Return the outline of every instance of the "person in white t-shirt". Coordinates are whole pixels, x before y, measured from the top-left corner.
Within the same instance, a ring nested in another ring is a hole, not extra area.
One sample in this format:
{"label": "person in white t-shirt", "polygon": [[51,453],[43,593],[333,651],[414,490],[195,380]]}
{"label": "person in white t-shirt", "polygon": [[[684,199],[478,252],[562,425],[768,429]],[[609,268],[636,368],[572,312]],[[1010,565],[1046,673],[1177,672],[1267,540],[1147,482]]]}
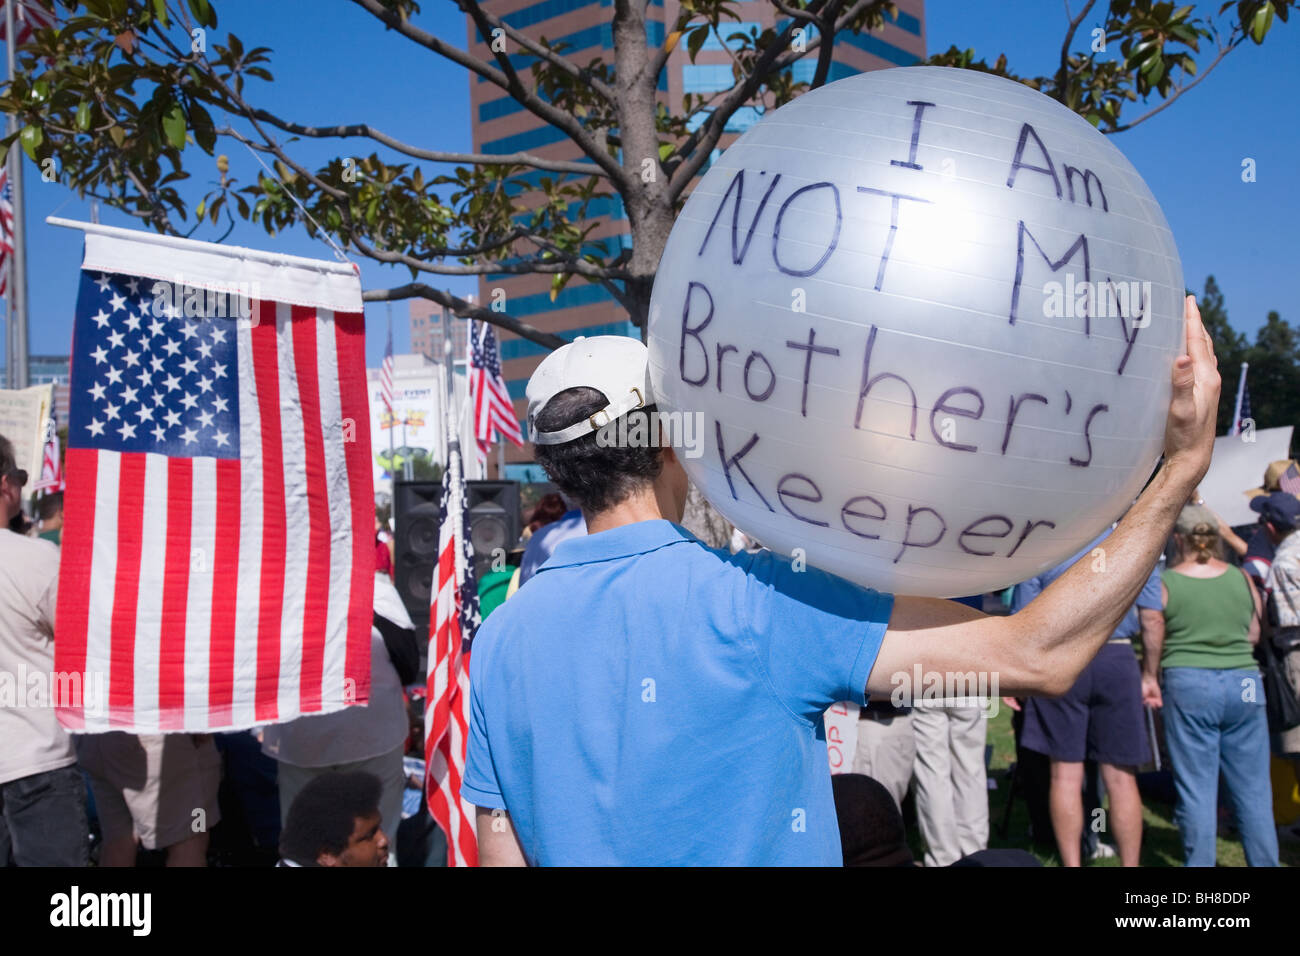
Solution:
{"label": "person in white t-shirt", "polygon": [[60,550],[51,542],[18,534],[8,528],[21,511],[22,489],[28,477],[17,468],[11,443],[0,435],[0,867],[11,857],[18,866],[85,866],[89,860],[85,786],[77,767],[73,742],[57,721],[55,696],[69,688],[54,675],[53,641]]}
{"label": "person in white t-shirt", "polygon": [[[281,819],[284,824],[295,797],[309,781],[325,773],[361,771],[375,775],[383,785],[380,806],[383,832],[395,835],[401,819],[402,794],[405,787],[403,759],[409,724],[402,692],[403,685],[378,622],[372,629],[371,695],[367,706],[352,706],[328,714],[309,716],[264,728],[262,738],[264,752],[278,761]],[[410,646],[418,659],[418,646],[414,641],[414,626],[388,574],[375,574],[374,613],[386,628],[410,632]],[[390,850],[390,865],[395,865],[395,837]]]}

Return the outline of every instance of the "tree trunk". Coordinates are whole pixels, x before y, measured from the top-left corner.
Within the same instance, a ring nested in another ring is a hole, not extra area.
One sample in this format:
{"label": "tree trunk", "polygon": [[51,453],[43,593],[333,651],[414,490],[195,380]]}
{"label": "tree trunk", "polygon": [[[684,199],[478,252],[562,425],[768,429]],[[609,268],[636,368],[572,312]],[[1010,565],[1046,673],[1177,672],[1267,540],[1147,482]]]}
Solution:
{"label": "tree trunk", "polygon": [[689,489],[682,525],[710,547],[721,548],[729,548],[733,527],[719,512],[717,512],[692,482]]}

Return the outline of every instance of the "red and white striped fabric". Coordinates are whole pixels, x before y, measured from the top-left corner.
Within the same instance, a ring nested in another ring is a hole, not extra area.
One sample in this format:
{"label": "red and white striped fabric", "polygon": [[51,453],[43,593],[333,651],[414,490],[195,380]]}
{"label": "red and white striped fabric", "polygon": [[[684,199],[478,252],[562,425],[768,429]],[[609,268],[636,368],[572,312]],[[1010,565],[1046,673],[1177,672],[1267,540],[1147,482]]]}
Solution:
{"label": "red and white striped fabric", "polygon": [[523,446],[523,435],[502,373],[496,337],[491,325],[471,319],[469,330],[470,389],[474,408],[478,461],[485,462],[488,450],[498,434],[518,447]]}
{"label": "red and white striped fabric", "polygon": [[54,25],[56,21],[53,15],[33,0],[3,0],[0,4],[0,42],[7,42],[6,27],[6,18],[3,10],[6,3],[14,3],[15,32],[19,45],[28,42],[34,29],[42,29]]}
{"label": "red and white striped fabric", "polygon": [[470,691],[468,646],[478,625],[478,601],[473,572],[472,551],[464,534],[466,501],[459,444],[448,424],[449,460],[443,475],[439,530],[439,556],[431,594],[431,622],[426,701],[426,796],[432,817],[448,838],[448,866],[477,866],[476,809],[460,795],[466,760]]}
{"label": "red and white striped fabric", "polygon": [[374,564],[372,479],[360,282],[354,271],[338,265],[100,227],[88,232],[72,354],[64,541],[60,579],[55,670],[83,676],[84,698],[60,703],[59,720],[74,731],[199,732],[242,728],[335,710],[368,701]]}

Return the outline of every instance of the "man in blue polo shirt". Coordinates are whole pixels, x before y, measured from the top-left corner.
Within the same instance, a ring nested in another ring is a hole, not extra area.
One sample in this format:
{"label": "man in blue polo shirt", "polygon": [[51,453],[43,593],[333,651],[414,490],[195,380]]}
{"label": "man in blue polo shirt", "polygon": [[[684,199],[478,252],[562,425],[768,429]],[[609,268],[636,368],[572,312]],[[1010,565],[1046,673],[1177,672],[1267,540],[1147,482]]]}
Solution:
{"label": "man in blue polo shirt", "polygon": [[611,443],[604,426],[628,415],[627,435],[638,434],[637,418],[655,414],[644,345],[623,337],[583,338],[548,355],[528,382],[528,419],[538,461],[563,493],[582,507],[589,535],[563,541],[536,575],[482,625],[474,644],[471,668],[471,726],[462,796],[478,807],[479,858],[484,865],[840,865],[842,859],[820,718],[830,703],[893,690],[895,673],[996,670],[1003,692],[1063,694],[1111,633],[1153,567],[1180,507],[1207,469],[1213,442],[1219,380],[1210,343],[1189,297],[1187,317],[1188,356],[1176,361],[1166,440],[1166,464],[1113,535],[1108,576],[1076,566],[1015,618],[992,618],[953,602],[878,593],[770,553],[736,554],[708,548],[680,527],[689,482],[672,448]]}

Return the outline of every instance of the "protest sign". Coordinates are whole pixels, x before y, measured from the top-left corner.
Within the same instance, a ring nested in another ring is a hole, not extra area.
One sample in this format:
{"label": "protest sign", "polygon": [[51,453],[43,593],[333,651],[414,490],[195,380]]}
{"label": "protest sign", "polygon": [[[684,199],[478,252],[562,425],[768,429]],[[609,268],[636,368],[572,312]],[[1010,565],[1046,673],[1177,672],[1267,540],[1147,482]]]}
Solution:
{"label": "protest sign", "polygon": [[1111,522],[1137,495],[1161,453],[1173,361],[1183,347],[1183,278],[1174,239],[1152,194],[1129,162],[1105,137],[1073,112],[1028,87],[995,76],[940,68],[907,68],[860,74],[810,92],[764,118],[717,159],[676,222],[658,271],[649,319],[652,386],[661,411],[701,418],[705,454],[682,459],[691,478],[725,517],[773,549],[881,590],[937,597],[980,593],[1025,579],[1067,558]]}
{"label": "protest sign", "polygon": [[46,440],[52,402],[52,386],[46,384],[19,390],[0,390],[0,433],[13,444],[17,468],[26,471],[29,477],[29,486],[39,478],[41,470],[41,455]]}

